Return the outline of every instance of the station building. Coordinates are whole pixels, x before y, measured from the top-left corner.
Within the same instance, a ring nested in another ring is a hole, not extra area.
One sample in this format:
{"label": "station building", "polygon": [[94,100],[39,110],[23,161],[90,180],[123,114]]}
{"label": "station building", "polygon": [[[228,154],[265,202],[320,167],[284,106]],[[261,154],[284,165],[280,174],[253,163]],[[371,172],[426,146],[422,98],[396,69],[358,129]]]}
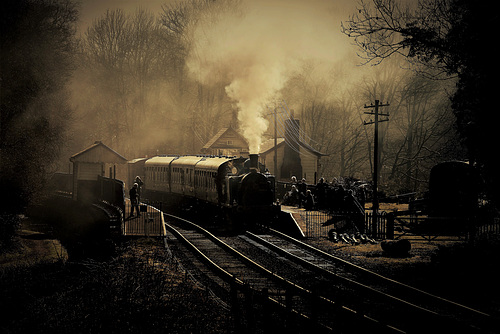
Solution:
{"label": "station building", "polygon": [[[316,184],[318,180],[318,172],[320,165],[320,159],[324,154],[316,150],[304,141],[299,135],[300,123],[297,119],[291,118],[285,121],[285,137],[269,139],[262,143],[259,154],[259,161],[266,166],[270,173],[276,176],[277,180],[286,182],[290,181],[291,176],[295,176],[299,180],[303,178],[310,184]],[[248,144],[244,137],[237,132],[233,127],[222,128],[210,141],[208,141],[201,150],[201,154],[214,155],[248,156],[249,152]]]}

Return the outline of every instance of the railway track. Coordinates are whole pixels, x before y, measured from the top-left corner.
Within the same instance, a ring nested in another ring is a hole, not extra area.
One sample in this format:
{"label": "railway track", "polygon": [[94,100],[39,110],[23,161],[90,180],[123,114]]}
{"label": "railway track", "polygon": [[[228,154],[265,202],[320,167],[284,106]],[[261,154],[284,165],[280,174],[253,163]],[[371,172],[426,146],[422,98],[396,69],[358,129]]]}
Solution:
{"label": "railway track", "polygon": [[235,310],[240,323],[248,328],[252,326],[262,327],[293,328],[295,332],[310,332],[313,327],[319,332],[338,332],[342,333],[366,331],[395,333],[399,332],[418,333],[424,331],[467,332],[495,332],[493,321],[488,315],[391,280],[335,257],[274,231],[264,234],[247,233],[236,236],[217,237],[197,225],[173,216],[165,215],[166,227],[176,239],[169,240],[169,246],[178,247],[178,254],[184,257],[183,264],[190,266],[189,271],[225,303]]}
{"label": "railway track", "polygon": [[[290,260],[298,265],[308,268],[330,282],[330,286],[325,287],[322,291],[322,295],[328,298],[336,298],[344,305],[354,308],[362,308],[366,314],[408,332],[441,331],[450,332],[497,333],[500,323],[497,319],[483,312],[429,293],[378,274],[322,251],[307,244],[276,231],[272,231],[263,235],[257,235],[249,232],[245,233],[251,240],[271,251]],[[338,293],[343,290],[343,294]]]}

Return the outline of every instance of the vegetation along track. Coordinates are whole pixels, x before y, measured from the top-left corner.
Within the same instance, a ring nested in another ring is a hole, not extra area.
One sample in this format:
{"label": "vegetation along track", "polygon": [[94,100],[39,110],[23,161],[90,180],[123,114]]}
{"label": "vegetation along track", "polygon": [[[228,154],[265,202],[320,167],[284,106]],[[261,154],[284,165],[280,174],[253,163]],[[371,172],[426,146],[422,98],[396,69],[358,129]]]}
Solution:
{"label": "vegetation along track", "polygon": [[[256,323],[279,325],[278,319],[285,318],[282,325],[290,327],[293,319],[294,329],[299,331],[301,323],[304,327],[304,332],[315,326],[322,331],[357,332],[361,329],[380,332],[420,332],[431,329],[438,330],[468,329],[480,332],[482,328],[475,321],[481,317],[481,326],[491,326],[491,320],[488,315],[448,301],[386,278],[328,254],[274,231],[260,236],[252,233],[234,236],[217,237],[197,225],[173,216],[165,215],[168,230],[177,238],[169,241],[171,247],[180,247],[181,261],[198,280],[234,309],[240,295],[255,309],[253,313],[260,313],[261,317],[253,316]],[[467,317],[456,317],[457,314],[474,314]],[[273,321],[264,318],[272,315]]]}

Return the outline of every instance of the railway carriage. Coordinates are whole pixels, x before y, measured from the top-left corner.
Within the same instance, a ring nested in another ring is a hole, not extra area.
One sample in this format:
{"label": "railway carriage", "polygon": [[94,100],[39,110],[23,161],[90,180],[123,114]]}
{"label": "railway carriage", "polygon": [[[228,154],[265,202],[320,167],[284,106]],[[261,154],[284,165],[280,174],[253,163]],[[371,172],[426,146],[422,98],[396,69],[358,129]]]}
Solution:
{"label": "railway carriage", "polygon": [[170,170],[170,165],[173,160],[178,158],[174,156],[158,156],[149,159],[145,161],[144,168],[144,185],[143,187],[145,195],[153,195],[153,198],[155,193],[169,193],[171,190],[172,176]]}
{"label": "railway carriage", "polygon": [[[144,162],[144,174],[143,198],[164,203],[166,207],[175,209],[187,208],[194,213],[220,216],[232,221],[248,220],[247,218],[262,220],[269,220],[279,213],[279,207],[274,200],[274,177],[268,173],[262,173],[264,167],[258,164],[258,156],[254,155],[251,159],[240,157],[187,156],[159,156],[148,159]],[[139,173],[138,167],[134,165],[134,171]]]}

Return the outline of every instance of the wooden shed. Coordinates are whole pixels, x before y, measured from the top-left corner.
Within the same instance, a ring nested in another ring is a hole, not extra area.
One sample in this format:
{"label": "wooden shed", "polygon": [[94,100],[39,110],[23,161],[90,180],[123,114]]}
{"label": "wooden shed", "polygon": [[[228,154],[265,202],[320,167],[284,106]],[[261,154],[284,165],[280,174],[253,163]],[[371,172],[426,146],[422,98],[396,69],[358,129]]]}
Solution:
{"label": "wooden shed", "polygon": [[79,181],[92,181],[97,180],[99,176],[106,176],[106,173],[109,171],[108,177],[113,178],[120,177],[125,172],[126,174],[126,167],[127,159],[100,141],[96,141],[94,144],[79,152],[70,157],[70,160],[73,164],[73,199],[77,200],[78,194],[78,185]]}

